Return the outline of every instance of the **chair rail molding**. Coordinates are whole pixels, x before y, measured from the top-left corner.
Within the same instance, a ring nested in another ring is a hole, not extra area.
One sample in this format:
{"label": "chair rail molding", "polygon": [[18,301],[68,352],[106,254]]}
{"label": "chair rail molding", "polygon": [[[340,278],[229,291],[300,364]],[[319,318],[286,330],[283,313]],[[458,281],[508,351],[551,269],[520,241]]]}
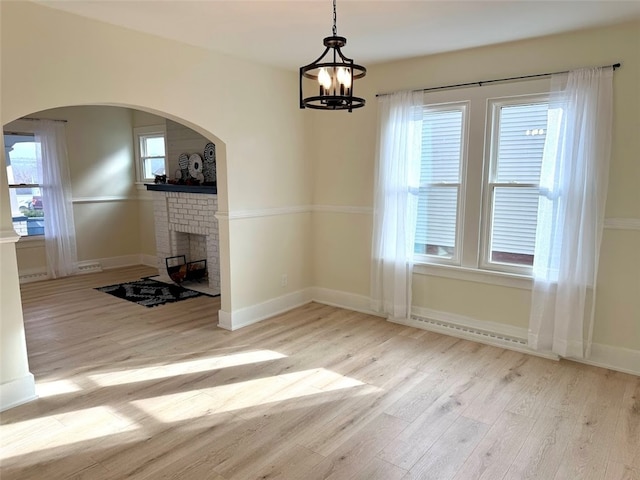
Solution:
{"label": "chair rail molding", "polygon": [[604,228],[608,229],[625,230],[640,230],[640,219],[634,218],[606,218],[604,222]]}

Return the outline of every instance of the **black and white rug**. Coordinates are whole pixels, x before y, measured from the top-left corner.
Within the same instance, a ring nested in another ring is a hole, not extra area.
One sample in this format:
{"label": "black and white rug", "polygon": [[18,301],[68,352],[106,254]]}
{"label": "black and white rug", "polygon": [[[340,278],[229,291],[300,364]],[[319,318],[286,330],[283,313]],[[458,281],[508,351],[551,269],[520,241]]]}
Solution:
{"label": "black and white rug", "polygon": [[209,296],[203,293],[181,287],[177,285],[169,284],[149,279],[144,279],[136,281],[107,286],[96,288],[96,290],[148,307],[153,307],[165,304],[202,296]]}

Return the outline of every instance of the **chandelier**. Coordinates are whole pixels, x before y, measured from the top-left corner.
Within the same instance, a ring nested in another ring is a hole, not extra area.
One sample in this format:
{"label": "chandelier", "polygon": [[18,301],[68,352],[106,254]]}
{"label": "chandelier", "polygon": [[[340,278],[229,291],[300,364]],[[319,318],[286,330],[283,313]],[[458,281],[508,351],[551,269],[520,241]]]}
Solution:
{"label": "chandelier", "polygon": [[[353,95],[355,80],[362,78],[366,75],[366,68],[358,64],[343,55],[341,48],[345,46],[347,41],[345,37],[337,36],[336,17],[336,0],[333,0],[333,21],[332,36],[324,38],[323,43],[326,48],[321,56],[312,63],[300,68],[300,109],[308,108],[323,110],[346,110],[350,111],[365,106],[365,99]],[[305,96],[305,91],[312,92],[310,96]]]}

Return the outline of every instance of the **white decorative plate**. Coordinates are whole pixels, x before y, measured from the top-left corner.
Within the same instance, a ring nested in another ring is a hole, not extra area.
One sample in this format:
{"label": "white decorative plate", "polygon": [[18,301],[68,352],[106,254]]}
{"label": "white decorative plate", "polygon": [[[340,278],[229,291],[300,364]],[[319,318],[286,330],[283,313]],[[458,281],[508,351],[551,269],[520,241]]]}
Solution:
{"label": "white decorative plate", "polygon": [[197,175],[202,173],[202,168],[203,168],[201,155],[197,154],[192,154],[189,158],[189,174],[196,179]]}

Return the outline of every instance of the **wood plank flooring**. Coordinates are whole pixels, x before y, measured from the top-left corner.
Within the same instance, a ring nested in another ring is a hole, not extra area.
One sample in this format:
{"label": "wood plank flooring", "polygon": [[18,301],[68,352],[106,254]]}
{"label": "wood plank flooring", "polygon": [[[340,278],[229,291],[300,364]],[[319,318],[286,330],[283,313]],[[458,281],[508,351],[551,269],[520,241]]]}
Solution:
{"label": "wood plank flooring", "polygon": [[130,268],[24,285],[22,291],[30,370],[35,374],[39,399],[0,415],[0,479],[86,479],[305,480],[328,479],[395,480],[605,479],[609,480],[640,479],[640,377],[563,361],[557,362],[394,324],[375,317],[314,303],[232,333],[216,327],[219,298],[201,297],[149,309],[97,291],[93,288],[155,274],[147,267]]}

